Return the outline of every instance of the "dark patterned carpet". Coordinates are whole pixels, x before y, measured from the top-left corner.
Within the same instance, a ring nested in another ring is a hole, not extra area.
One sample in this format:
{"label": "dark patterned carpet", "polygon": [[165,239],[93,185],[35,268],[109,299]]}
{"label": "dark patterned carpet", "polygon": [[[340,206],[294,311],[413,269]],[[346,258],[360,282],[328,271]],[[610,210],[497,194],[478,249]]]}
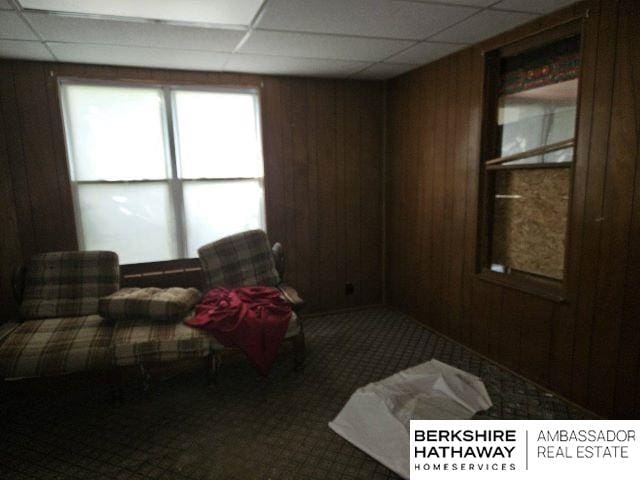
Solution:
{"label": "dark patterned carpet", "polygon": [[587,414],[474,355],[458,345],[433,334],[402,314],[383,308],[379,308],[305,319],[308,353],[305,371],[295,373],[291,356],[284,352],[268,382],[262,381],[242,358],[233,358],[224,365],[218,385],[205,385],[203,371],[195,367],[155,382],[146,392],[136,375],[131,376],[123,403],[112,402],[106,386],[89,377],[41,382],[4,382],[0,398],[0,478],[7,479],[382,479],[398,477],[332,432],[327,425],[357,388],[433,357],[482,377],[495,405],[477,418],[583,418]]}

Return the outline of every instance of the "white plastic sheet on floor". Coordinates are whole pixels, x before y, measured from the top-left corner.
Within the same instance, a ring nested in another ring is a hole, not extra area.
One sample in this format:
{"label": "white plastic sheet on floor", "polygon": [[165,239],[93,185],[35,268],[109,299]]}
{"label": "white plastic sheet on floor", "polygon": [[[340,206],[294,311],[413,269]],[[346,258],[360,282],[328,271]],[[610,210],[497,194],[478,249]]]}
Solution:
{"label": "white plastic sheet on floor", "polygon": [[484,385],[480,378],[436,360],[432,360],[400,372],[378,382],[372,383],[357,390],[351,397],[343,409],[329,425],[332,430],[405,479],[409,479],[409,428],[411,419],[429,420],[458,419],[469,419],[477,412],[491,407],[492,403]]}

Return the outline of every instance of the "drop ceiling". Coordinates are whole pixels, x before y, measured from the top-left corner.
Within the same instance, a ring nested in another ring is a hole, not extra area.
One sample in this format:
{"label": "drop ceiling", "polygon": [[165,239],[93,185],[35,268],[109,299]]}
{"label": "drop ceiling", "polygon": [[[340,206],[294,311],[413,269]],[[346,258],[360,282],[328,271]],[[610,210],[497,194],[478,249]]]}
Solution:
{"label": "drop ceiling", "polygon": [[0,58],[184,69],[368,79],[387,79],[415,68],[570,4],[576,0],[82,0],[0,0]]}

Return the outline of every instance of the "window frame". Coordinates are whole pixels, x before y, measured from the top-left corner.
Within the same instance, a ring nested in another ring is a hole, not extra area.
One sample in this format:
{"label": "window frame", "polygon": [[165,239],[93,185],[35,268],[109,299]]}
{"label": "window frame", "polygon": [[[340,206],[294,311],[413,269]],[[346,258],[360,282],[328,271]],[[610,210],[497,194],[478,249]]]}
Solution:
{"label": "window frame", "polygon": [[[583,18],[578,17],[503,45],[499,45],[482,52],[484,57],[484,79],[482,97],[482,116],[481,143],[479,163],[479,188],[475,275],[480,279],[522,291],[557,302],[565,302],[567,297],[567,286],[570,281],[567,277],[571,243],[570,238],[578,137],[579,133],[580,105],[583,71],[581,66],[578,76],[578,85],[574,134],[572,138],[559,143],[570,143],[574,153],[571,162],[503,165],[499,154],[498,115],[499,98],[498,87],[500,80],[500,62],[502,58],[514,56],[575,35],[580,35],[580,58],[584,60],[584,41]],[[568,168],[570,180],[563,269],[564,275],[560,281],[531,273],[518,271],[506,272],[498,272],[491,269],[491,253],[493,234],[495,179],[497,171],[531,169],[548,169],[551,168]],[[537,147],[516,156],[523,158],[536,155]]]}
{"label": "window frame", "polygon": [[[133,80],[118,80],[72,77],[57,77],[59,107],[62,117],[62,123],[71,191],[78,248],[82,250],[86,249],[78,196],[79,185],[85,184],[102,185],[125,184],[167,184],[173,219],[172,233],[176,242],[176,258],[155,260],[148,262],[130,263],[122,265],[141,265],[190,260],[196,257],[188,256],[188,237],[183,184],[190,182],[205,182],[209,183],[226,182],[257,182],[262,192],[262,200],[260,204],[260,219],[263,229],[267,231],[264,155],[260,88],[252,86],[207,85],[151,82],[137,82]],[[71,136],[65,104],[68,100],[64,89],[64,85],[85,85],[115,87],[149,89],[155,89],[161,92],[162,103],[161,110],[167,177],[162,179],[124,180],[78,180],[74,179]],[[262,176],[242,177],[215,177],[181,178],[177,147],[177,123],[174,91],[184,91],[222,93],[239,93],[252,95],[255,109],[255,125],[259,159]]]}

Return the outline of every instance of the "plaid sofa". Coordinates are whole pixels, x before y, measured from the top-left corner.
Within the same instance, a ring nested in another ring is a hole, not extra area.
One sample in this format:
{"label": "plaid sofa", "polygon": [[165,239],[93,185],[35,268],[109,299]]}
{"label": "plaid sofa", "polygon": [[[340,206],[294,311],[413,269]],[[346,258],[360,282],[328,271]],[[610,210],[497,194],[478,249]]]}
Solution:
{"label": "plaid sofa", "polygon": [[[163,362],[189,358],[204,357],[225,349],[209,332],[187,326],[179,320],[171,322],[155,322],[145,318],[128,318],[116,321],[99,315],[99,298],[109,296],[119,289],[119,272],[118,257],[114,252],[56,252],[33,256],[27,267],[23,300],[20,310],[23,322],[0,324],[0,375],[5,379],[11,379],[60,375],[89,370],[104,370],[117,366],[126,366],[149,362]],[[280,281],[265,232],[254,230],[223,239],[199,249],[206,286],[277,285]],[[303,338],[302,327],[299,319],[294,312],[285,336]],[[148,308],[150,302],[142,302],[141,307]]]}

